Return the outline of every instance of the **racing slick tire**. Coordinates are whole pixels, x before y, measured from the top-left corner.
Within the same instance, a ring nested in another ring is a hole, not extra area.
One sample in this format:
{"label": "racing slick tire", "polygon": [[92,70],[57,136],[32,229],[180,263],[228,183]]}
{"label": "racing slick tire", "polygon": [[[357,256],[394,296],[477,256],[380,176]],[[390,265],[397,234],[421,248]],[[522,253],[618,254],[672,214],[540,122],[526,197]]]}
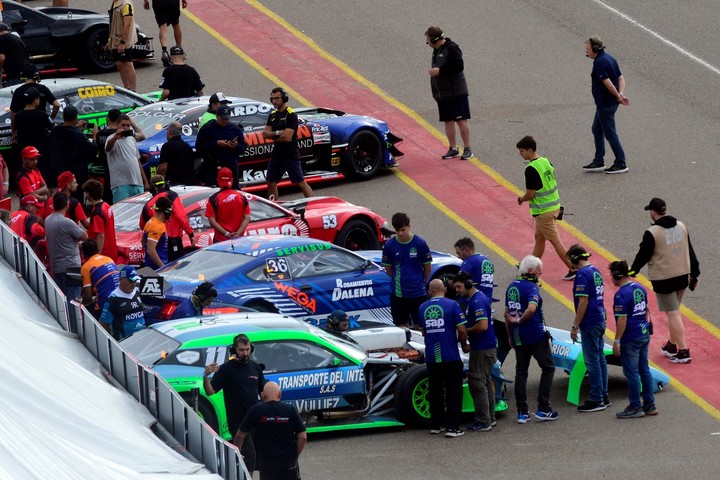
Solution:
{"label": "racing slick tire", "polygon": [[97,28],[90,31],[86,37],[84,49],[83,64],[88,70],[100,73],[105,73],[114,71],[116,67],[109,49],[106,48],[109,32],[107,28]]}
{"label": "racing slick tire", "polygon": [[362,130],[353,135],[350,139],[348,149],[341,163],[341,168],[344,175],[351,180],[356,181],[361,181],[370,179],[376,176],[383,163],[383,151],[380,139],[373,132],[366,130]]}
{"label": "racing slick tire", "polygon": [[352,251],[363,250],[376,250],[380,248],[380,244],[377,233],[367,222],[359,219],[355,219],[347,222],[340,231],[336,238],[335,244]]}
{"label": "racing slick tire", "polygon": [[422,365],[415,365],[406,371],[398,380],[395,390],[395,406],[398,419],[410,427],[419,428],[428,428],[430,423],[429,386],[428,372],[426,366]]}
{"label": "racing slick tire", "polygon": [[[203,397],[199,395],[198,402],[198,408],[197,413],[215,432],[219,432],[218,428],[219,426],[217,416],[211,404]],[[188,392],[184,392],[180,395],[186,403],[192,408],[193,406],[191,394]]]}

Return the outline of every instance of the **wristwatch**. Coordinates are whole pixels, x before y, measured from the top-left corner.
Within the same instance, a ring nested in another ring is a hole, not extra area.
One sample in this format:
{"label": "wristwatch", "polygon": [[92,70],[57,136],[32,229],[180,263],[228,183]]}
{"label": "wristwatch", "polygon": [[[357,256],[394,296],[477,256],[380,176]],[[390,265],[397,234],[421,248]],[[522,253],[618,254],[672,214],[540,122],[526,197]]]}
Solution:
{"label": "wristwatch", "polygon": [[571,329],[573,330],[577,330],[579,327],[576,325],[572,325]]}

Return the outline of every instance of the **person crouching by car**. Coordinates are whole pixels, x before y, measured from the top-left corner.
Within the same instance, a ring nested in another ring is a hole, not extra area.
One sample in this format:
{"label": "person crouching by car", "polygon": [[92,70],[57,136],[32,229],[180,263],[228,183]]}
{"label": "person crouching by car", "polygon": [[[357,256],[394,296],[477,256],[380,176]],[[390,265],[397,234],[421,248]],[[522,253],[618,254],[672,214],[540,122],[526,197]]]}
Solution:
{"label": "person crouching by car", "polygon": [[345,311],[339,309],[334,311],[327,317],[327,321],[323,326],[324,330],[337,336],[343,337],[348,332],[350,321],[348,316]]}
{"label": "person crouching by car", "polygon": [[157,199],[154,207],[155,213],[154,217],[147,222],[144,228],[142,243],[145,254],[142,265],[152,268],[156,270],[168,263],[168,238],[166,224],[172,214],[172,205],[170,201],[167,197],[161,197]]}
{"label": "person crouching by car", "polygon": [[119,285],[108,297],[103,308],[99,321],[114,338],[119,341],[130,336],[136,332],[145,328],[144,313],[144,308],[137,285],[141,279],[133,266],[126,266],[120,271]]}
{"label": "person crouching by car", "polygon": [[196,287],[193,291],[188,302],[184,302],[180,304],[173,315],[173,318],[182,318],[199,316],[203,316],[203,310],[207,307],[214,301],[218,294],[212,283],[206,281]]}

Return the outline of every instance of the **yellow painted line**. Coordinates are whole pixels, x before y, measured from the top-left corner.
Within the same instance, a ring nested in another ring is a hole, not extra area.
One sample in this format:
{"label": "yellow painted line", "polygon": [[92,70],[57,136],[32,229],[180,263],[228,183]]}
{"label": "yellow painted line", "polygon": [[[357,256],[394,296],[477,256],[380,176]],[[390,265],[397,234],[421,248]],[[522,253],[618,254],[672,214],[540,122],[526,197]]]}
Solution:
{"label": "yellow painted line", "polygon": [[[392,105],[413,119],[440,141],[445,142],[446,136],[408,107],[387,94],[379,87],[356,72],[346,64],[322,49],[314,41],[298,30],[281,17],[255,0],[244,0],[250,5],[282,26],[323,58],[336,66],[349,76]],[[468,231],[499,257],[512,265],[519,263],[515,258],[425,190],[407,175],[393,168],[394,173],[401,181],[449,218]],[[185,10],[185,14],[196,24],[277,86],[283,83],[275,76],[215,30],[189,11]],[[678,380],[671,376],[670,384],[690,400],[719,421],[720,412]],[[576,238],[609,261],[616,260],[616,256],[576,228],[563,221],[560,226]],[[493,169],[476,158],[472,158],[471,163],[513,194],[518,195],[522,193],[520,189],[508,181]],[[720,328],[716,327],[683,305],[680,310],[686,317],[716,337],[720,340]],[[543,287],[555,300],[574,312],[574,303],[550,285],[544,283]],[[310,106],[310,102],[291,87],[285,86],[286,90],[303,105]],[[647,287],[651,287],[649,281],[643,276],[638,276],[638,281]]]}

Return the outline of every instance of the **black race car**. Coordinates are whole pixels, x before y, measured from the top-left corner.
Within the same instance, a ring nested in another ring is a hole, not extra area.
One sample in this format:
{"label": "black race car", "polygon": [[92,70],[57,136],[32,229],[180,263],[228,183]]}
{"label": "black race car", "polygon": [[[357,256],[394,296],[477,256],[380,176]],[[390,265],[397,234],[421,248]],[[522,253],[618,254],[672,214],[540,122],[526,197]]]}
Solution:
{"label": "black race car", "polygon": [[[103,72],[114,71],[115,65],[109,52],[106,48],[109,29],[109,16],[105,14],[74,8],[44,7],[33,8],[8,0],[3,0],[3,21],[23,39],[32,61],[41,71],[48,72],[70,69]],[[154,58],[152,39],[141,32],[137,26],[138,41],[131,49],[134,60],[149,60]]]}

